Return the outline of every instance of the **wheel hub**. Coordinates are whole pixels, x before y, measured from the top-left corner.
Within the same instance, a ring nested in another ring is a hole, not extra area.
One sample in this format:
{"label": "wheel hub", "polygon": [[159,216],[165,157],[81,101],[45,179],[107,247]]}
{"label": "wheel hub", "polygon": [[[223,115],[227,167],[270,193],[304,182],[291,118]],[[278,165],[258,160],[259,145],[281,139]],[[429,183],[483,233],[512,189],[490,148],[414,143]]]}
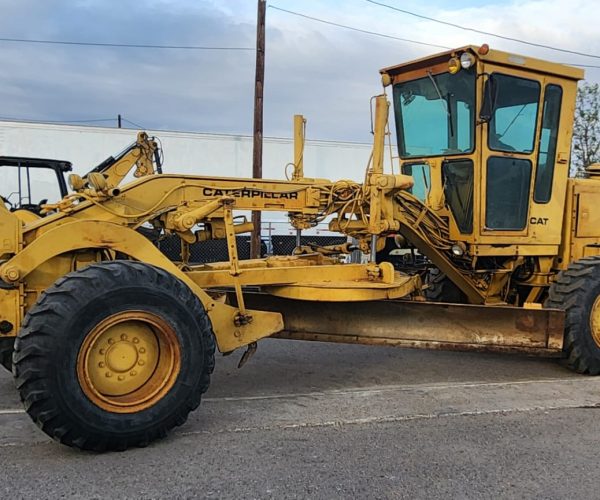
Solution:
{"label": "wheel hub", "polygon": [[109,370],[121,373],[127,372],[127,371],[132,369],[136,364],[139,357],[138,350],[130,342],[119,342],[111,346],[106,354],[106,365]]}
{"label": "wheel hub", "polygon": [[117,396],[126,395],[139,388],[150,378],[156,367],[159,355],[159,345],[155,334],[150,326],[137,321],[132,320],[123,322],[107,328],[97,337],[93,344],[89,375],[96,389],[104,395]]}
{"label": "wheel hub", "polygon": [[133,412],[149,407],[161,398],[172,386],[179,371],[180,362],[177,338],[172,328],[157,316],[146,312],[136,311],[128,311],[110,317],[99,323],[84,340],[78,359],[78,377],[83,390],[94,403],[103,408],[118,412]]}

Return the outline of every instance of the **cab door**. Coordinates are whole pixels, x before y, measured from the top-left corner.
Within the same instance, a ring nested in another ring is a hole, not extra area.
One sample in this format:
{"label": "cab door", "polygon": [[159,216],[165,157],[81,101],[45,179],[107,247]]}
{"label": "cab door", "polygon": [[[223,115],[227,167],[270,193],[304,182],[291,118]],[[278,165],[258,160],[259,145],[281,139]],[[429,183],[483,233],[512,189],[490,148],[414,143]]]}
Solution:
{"label": "cab door", "polygon": [[541,90],[541,83],[529,75],[505,74],[499,71],[491,72],[484,90],[484,102],[481,113],[483,118],[487,121],[487,140],[482,149],[482,176],[483,184],[480,232],[483,242],[506,243],[516,243],[515,238],[527,237],[529,225],[529,214],[533,173],[537,151],[536,138]]}
{"label": "cab door", "polygon": [[[571,136],[572,110],[566,110],[563,102],[565,85],[570,94],[572,83],[551,75],[537,77],[529,73],[504,74],[501,67],[491,72],[484,89],[483,104],[480,111],[481,118],[486,122],[482,139],[482,150],[481,170],[482,182],[479,231],[481,243],[496,245],[528,244],[530,253],[550,254],[560,242],[566,190],[565,186],[568,175],[568,161]],[[534,250],[532,245],[537,245],[540,250]]]}

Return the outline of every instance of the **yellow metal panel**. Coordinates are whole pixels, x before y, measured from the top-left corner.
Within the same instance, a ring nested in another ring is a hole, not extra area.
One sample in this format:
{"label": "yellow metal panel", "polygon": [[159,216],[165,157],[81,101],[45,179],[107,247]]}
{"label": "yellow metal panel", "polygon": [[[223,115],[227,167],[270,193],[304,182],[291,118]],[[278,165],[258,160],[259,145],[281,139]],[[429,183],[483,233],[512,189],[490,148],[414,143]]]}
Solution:
{"label": "yellow metal panel", "polygon": [[600,199],[600,182],[595,179],[568,179],[567,197],[565,207],[565,223],[563,229],[560,251],[560,259],[559,268],[563,269],[571,262],[586,256],[597,255],[597,249],[600,245],[600,220],[598,216],[598,212],[595,207]]}
{"label": "yellow metal panel", "polygon": [[[238,280],[243,285],[281,285],[301,282],[334,281],[367,281],[369,276],[368,270],[369,266],[360,264],[334,265],[311,265],[296,266],[291,264],[285,267],[268,267],[260,266],[254,269],[241,268]],[[206,288],[228,286],[232,286],[234,282],[233,277],[228,269],[213,270],[209,264],[206,271],[196,270],[186,273],[197,285]],[[301,258],[296,261],[302,263]],[[378,282],[374,280],[373,285]]]}
{"label": "yellow metal panel", "polygon": [[[21,312],[22,314],[21,299],[22,287],[16,287],[16,288],[9,290],[0,289],[0,324],[4,323],[4,325],[7,330],[4,334],[0,332],[0,339],[3,335],[10,336],[15,336],[20,328],[21,322]],[[12,325],[12,329],[8,330],[8,326]]]}
{"label": "yellow metal panel", "polygon": [[0,256],[17,252],[19,248],[21,222],[15,215],[11,213],[5,208],[4,203],[0,201]]}
{"label": "yellow metal panel", "polygon": [[371,282],[367,280],[359,281],[303,282],[296,285],[264,287],[268,293],[276,296],[299,300],[331,302],[356,302],[403,298],[420,289],[420,280],[418,276],[409,276],[398,273],[393,283]]}
{"label": "yellow metal panel", "polygon": [[600,243],[593,245],[586,245],[584,248],[583,252],[583,256],[586,257],[600,255]]}
{"label": "yellow metal panel", "polygon": [[506,246],[478,244],[471,246],[472,255],[483,256],[553,256],[557,254],[558,250],[558,245],[547,245],[523,244]]}
{"label": "yellow metal panel", "polygon": [[578,215],[577,228],[576,233],[577,237],[600,237],[600,211],[598,208],[600,201],[600,190],[597,192],[587,192],[579,194]]}

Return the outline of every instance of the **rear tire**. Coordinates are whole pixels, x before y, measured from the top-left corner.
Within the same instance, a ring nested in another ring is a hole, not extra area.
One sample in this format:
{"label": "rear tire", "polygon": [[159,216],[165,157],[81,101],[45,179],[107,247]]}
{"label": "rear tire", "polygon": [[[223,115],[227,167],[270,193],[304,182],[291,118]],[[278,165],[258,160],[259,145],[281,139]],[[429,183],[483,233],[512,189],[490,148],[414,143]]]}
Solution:
{"label": "rear tire", "polygon": [[466,303],[466,298],[463,292],[438,268],[431,268],[425,277],[425,282],[428,287],[423,291],[427,301],[449,303]]}
{"label": "rear tire", "polygon": [[0,363],[4,368],[10,372],[12,371],[12,357],[14,341],[14,337],[10,337],[8,338],[0,338]]}
{"label": "rear tire", "polygon": [[592,256],[571,263],[566,270],[559,273],[555,282],[550,286],[548,299],[544,306],[565,310],[565,323],[564,349],[568,366],[578,373],[594,375],[600,374],[600,256]]}
{"label": "rear tire", "polygon": [[122,450],[134,446],[144,446],[185,422],[189,413],[198,407],[202,394],[208,389],[210,376],[214,367],[214,338],[208,317],[200,301],[185,284],[165,271],[149,265],[127,260],[92,265],[66,275],[45,291],[26,316],[15,343],[14,370],[17,387],[26,410],[35,423],[48,435],[64,444],[87,450]]}

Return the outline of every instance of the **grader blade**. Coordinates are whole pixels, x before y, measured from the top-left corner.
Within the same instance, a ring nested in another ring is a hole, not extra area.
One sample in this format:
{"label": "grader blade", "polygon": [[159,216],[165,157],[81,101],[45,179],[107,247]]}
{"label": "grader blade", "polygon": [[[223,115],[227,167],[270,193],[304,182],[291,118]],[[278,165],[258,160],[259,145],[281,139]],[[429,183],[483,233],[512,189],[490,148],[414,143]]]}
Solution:
{"label": "grader blade", "polygon": [[389,300],[347,303],[316,302],[292,300],[259,293],[246,293],[245,297],[248,306],[256,309],[280,312],[283,316],[285,329],[273,337],[290,339],[437,349],[515,352],[522,352],[535,355],[556,356],[562,352],[564,325],[564,312],[553,309],[528,309],[513,307],[497,307],[455,304],[429,303]]}

